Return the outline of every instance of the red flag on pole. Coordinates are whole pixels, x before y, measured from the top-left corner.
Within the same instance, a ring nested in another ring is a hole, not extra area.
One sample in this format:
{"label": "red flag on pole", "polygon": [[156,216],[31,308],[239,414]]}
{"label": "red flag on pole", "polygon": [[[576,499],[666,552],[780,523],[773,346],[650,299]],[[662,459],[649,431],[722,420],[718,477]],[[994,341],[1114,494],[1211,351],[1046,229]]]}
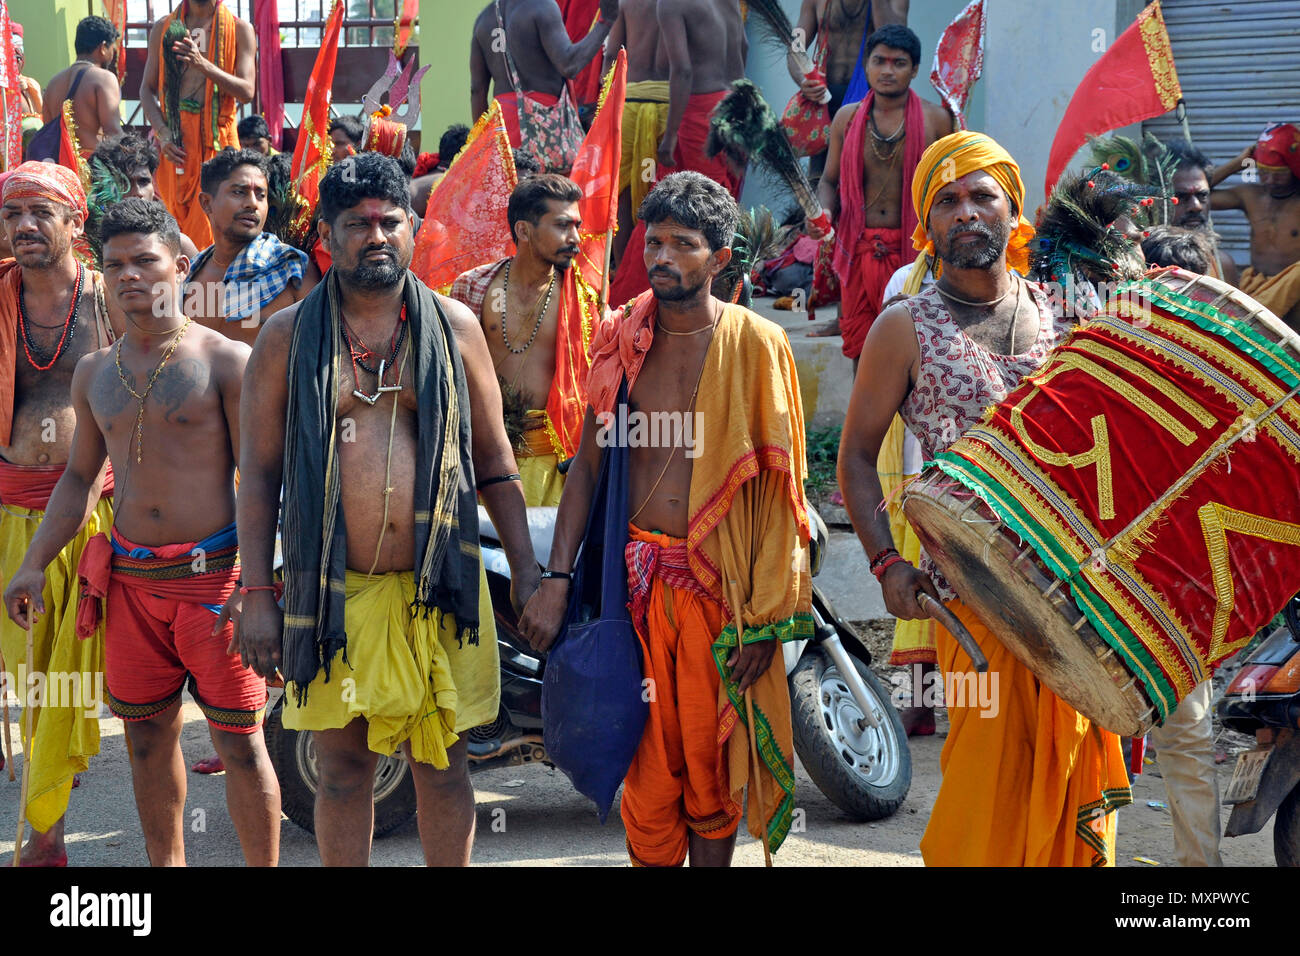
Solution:
{"label": "red flag on pole", "polygon": [[303,113],[291,165],[291,179],[301,204],[291,226],[294,237],[306,243],[311,218],[319,199],[319,182],[332,162],[332,142],[328,134],[331,91],[335,71],[340,30],[345,8],[340,0],[335,0],[307,86]]}
{"label": "red flag on pole", "polygon": [[103,0],[103,6],[106,17],[116,28],[119,36],[119,48],[117,58],[117,74],[120,86],[125,80],[125,70],[127,35],[126,23],[127,17],[127,0]]}
{"label": "red flag on pole", "polygon": [[607,257],[609,241],[616,222],[619,188],[618,176],[622,143],[622,121],[626,92],[627,59],[625,50],[621,50],[601,93],[597,113],[574,161],[569,177],[582,189],[583,197],[579,203],[583,237],[582,249],[577,264],[584,279],[595,289],[602,289],[608,266]]}
{"label": "red flag on pole", "polygon": [[1091,134],[1095,135],[1162,114],[1175,108],[1182,97],[1169,39],[1162,15],[1159,0],[1155,0],[1140,13],[1135,21],[1110,47],[1086,74],[1075,91],[1055,136],[1049,157],[1045,187],[1048,196],[1070,160]]}
{"label": "red flag on pole", "polygon": [[936,48],[934,64],[931,74],[932,84],[954,116],[957,129],[966,129],[964,109],[972,87],[982,74],[985,27],[984,0],[972,0],[944,31]]}
{"label": "red flag on pole", "polygon": [[408,45],[413,31],[414,22],[418,12],[419,0],[401,0],[400,8],[394,22],[394,44],[393,51],[396,58],[400,60]]}

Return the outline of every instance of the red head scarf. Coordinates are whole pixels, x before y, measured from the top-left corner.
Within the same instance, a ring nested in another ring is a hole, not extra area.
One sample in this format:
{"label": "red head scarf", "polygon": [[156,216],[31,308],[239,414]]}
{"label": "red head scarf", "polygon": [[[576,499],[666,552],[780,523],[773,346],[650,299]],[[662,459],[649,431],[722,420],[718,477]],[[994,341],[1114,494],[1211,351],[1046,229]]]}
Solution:
{"label": "red head scarf", "polygon": [[76,173],[63,166],[47,162],[27,161],[11,171],[3,186],[2,200],[41,198],[69,206],[77,210],[84,219],[88,213],[86,196]]}
{"label": "red head scarf", "polygon": [[1280,123],[1269,126],[1260,136],[1254,152],[1254,157],[1259,165],[1277,168],[1288,167],[1296,177],[1300,179],[1300,130],[1294,124]]}

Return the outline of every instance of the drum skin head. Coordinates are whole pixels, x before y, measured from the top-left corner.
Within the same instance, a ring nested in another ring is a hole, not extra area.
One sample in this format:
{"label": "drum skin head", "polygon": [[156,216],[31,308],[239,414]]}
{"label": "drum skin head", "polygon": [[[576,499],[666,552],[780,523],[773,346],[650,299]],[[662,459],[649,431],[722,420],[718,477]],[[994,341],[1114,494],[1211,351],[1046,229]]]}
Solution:
{"label": "drum skin head", "polygon": [[[985,504],[966,491],[959,500],[949,490],[936,493],[924,485],[904,497],[905,512],[927,552],[960,597],[1023,665],[1056,695],[1104,729],[1123,736],[1142,736],[1154,723],[1154,711],[1136,682],[1078,609],[1064,584],[1046,596],[1055,580],[1032,551],[1019,558],[1024,549]],[[971,509],[962,517],[958,511]]]}

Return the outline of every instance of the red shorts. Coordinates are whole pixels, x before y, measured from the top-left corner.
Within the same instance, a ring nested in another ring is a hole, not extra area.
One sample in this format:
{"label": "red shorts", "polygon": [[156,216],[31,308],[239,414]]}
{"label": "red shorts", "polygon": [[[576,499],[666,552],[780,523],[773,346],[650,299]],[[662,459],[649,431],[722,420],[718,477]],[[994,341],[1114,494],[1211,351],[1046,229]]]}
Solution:
{"label": "red shorts", "polygon": [[[226,653],[233,629],[229,623],[214,637],[211,632],[217,616],[203,604],[161,597],[115,579],[110,582],[106,603],[105,674],[109,707],[114,715],[126,721],[146,720],[160,714],[178,700],[188,675],[190,692],[212,726],[231,733],[251,734],[261,726],[267,697],[265,681],[252,670],[243,666],[239,656]],[[152,549],[161,557],[177,547],[189,549],[191,545]]]}

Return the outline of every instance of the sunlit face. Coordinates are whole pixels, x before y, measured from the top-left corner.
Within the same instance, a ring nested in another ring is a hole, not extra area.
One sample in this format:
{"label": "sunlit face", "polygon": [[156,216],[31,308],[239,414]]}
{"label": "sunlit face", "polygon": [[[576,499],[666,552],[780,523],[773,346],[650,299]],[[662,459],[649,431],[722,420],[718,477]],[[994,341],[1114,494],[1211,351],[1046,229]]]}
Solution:
{"label": "sunlit face", "polygon": [[344,284],[367,290],[390,288],[403,280],[413,255],[413,223],[408,211],[386,199],[368,198],[338,214],[332,224],[322,219],[318,225],[320,236],[331,254],[334,268]]}
{"label": "sunlit face", "polygon": [[84,222],[80,213],[61,203],[42,198],[8,199],[0,213],[15,259],[25,268],[50,268],[61,262],[70,252],[73,241],[82,234]]}
{"label": "sunlit face", "polygon": [[930,209],[926,233],[935,243],[936,253],[943,263],[957,268],[990,269],[1005,252],[1011,232],[1016,225],[1016,217],[1006,194],[993,176],[983,171],[975,171],[946,184],[937,192]]}
{"label": "sunlit face", "polygon": [[245,164],[237,167],[218,186],[215,195],[201,194],[200,202],[211,219],[213,230],[235,243],[247,243],[261,234],[268,214],[268,189],[267,178],[258,167]]}
{"label": "sunlit face", "polygon": [[162,238],[154,233],[123,233],[109,238],[103,245],[103,274],[107,290],[124,313],[136,317],[177,315],[179,284],[189,267],[188,258],[172,250]]}
{"label": "sunlit face", "polygon": [[534,254],[544,261],[562,270],[569,268],[580,251],[580,232],[581,221],[577,202],[567,203],[549,198],[546,202],[547,210],[535,224],[524,220],[516,223],[516,233],[521,242],[527,242]]}
{"label": "sunlit face", "polygon": [[1195,229],[1206,228],[1210,203],[1210,187],[1204,170],[1194,166],[1179,170],[1174,175],[1172,181],[1175,196],[1178,200],[1177,205],[1173,206],[1173,225]]}
{"label": "sunlit face", "polygon": [[884,96],[900,95],[906,91],[917,74],[919,65],[912,62],[909,52],[878,44],[872,50],[867,59],[866,72],[871,89]]}
{"label": "sunlit face", "polygon": [[702,230],[685,227],[671,218],[646,226],[644,260],[653,294],[662,302],[688,301],[702,294],[710,294],[712,281],[730,260],[731,251],[728,247],[712,252]]}

